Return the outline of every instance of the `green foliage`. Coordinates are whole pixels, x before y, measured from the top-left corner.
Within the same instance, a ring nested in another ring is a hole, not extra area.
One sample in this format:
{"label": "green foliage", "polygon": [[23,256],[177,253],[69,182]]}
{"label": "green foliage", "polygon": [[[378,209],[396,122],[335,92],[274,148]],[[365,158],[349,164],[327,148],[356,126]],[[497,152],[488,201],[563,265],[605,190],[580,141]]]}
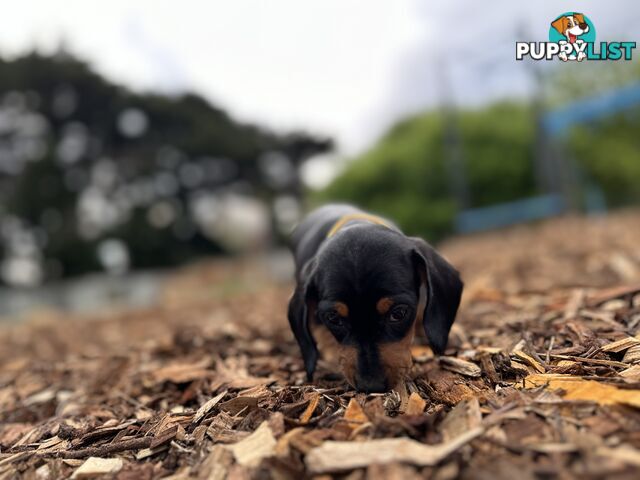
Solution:
{"label": "green foliage", "polygon": [[[453,231],[453,223],[458,207],[451,189],[451,175],[460,173],[448,171],[445,163],[451,156],[445,132],[445,114],[430,112],[401,121],[388,132],[375,147],[352,161],[327,189],[314,195],[317,202],[347,201],[395,219],[407,233],[420,235],[435,241]],[[534,159],[535,122],[533,112],[523,104],[499,103],[482,109],[458,112],[455,119],[471,207],[480,207],[529,197],[538,193],[533,169]],[[560,140],[560,154],[577,166],[583,187],[588,184],[598,186],[604,194],[607,203],[611,208],[640,202],[640,138],[637,133],[640,125],[640,108],[633,107],[610,118],[574,128],[567,138]],[[589,96],[620,84],[600,78],[582,84],[581,90]],[[558,92],[568,84],[564,80],[573,78],[571,71],[553,79]],[[637,65],[624,68],[635,69]]]}
{"label": "green foliage", "polygon": [[[350,163],[347,169],[325,190],[316,195],[318,201],[347,201],[395,219],[405,232],[436,240],[452,231],[457,205],[451,194],[450,175],[445,163],[450,154],[445,145],[445,127],[442,114],[427,113],[400,122],[372,149]],[[525,106],[509,103],[500,103],[489,108],[459,113],[455,120],[459,131],[460,145],[472,206],[483,206],[517,199],[536,193],[532,164],[532,147],[534,131],[531,114]]]}
{"label": "green foliage", "polygon": [[[585,180],[600,187],[604,194],[608,205],[614,207],[640,202],[640,187],[637,182],[640,177],[640,139],[637,134],[640,126],[640,107],[631,105],[627,110],[608,118],[573,128],[562,149],[581,167]],[[640,81],[640,61],[610,62],[591,62],[580,64],[571,62],[554,71],[545,79],[546,103],[549,108],[577,101]]]}
{"label": "green foliage", "polygon": [[575,128],[569,140],[569,149],[574,157],[584,169],[589,179],[595,182],[603,189],[607,202],[611,206],[621,206],[640,202],[640,138],[637,134],[640,121],[640,109],[636,108],[626,114],[619,115],[594,125]]}
{"label": "green foliage", "polygon": [[636,59],[632,61],[624,61],[612,62],[608,61],[574,62],[568,62],[560,68],[546,72],[541,84],[545,94],[545,103],[548,109],[574,101],[637,81],[640,77],[640,62]]}

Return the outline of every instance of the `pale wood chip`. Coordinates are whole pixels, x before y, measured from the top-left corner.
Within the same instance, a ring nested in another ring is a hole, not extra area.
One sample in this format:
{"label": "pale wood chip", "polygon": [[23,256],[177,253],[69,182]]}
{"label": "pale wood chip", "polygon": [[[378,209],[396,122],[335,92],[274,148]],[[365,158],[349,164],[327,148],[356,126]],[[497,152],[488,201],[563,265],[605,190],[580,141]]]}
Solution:
{"label": "pale wood chip", "polygon": [[101,475],[114,474],[120,471],[124,465],[124,461],[120,458],[108,458],[90,457],[72,474],[71,479],[83,479],[94,478]]}
{"label": "pale wood chip", "polygon": [[175,438],[178,432],[179,423],[174,423],[169,426],[163,430],[156,433],[152,442],[149,448],[153,449],[168,442],[169,442]]}
{"label": "pale wood chip", "polygon": [[634,261],[627,255],[619,251],[612,254],[609,261],[609,266],[623,279],[627,281],[637,279],[638,275],[638,268]]}
{"label": "pale wood chip", "polygon": [[622,445],[614,448],[602,447],[595,450],[596,455],[609,458],[614,459],[633,466],[640,467],[640,450],[636,449],[629,445]]}
{"label": "pale wood chip", "polygon": [[282,435],[278,440],[275,451],[275,455],[282,457],[288,456],[290,452],[290,443],[291,439],[299,435],[304,434],[305,430],[303,427],[296,427]]}
{"label": "pale wood chip", "polygon": [[70,441],[59,438],[56,434],[56,436],[50,438],[40,444],[37,449],[40,452],[52,452],[60,450],[64,450],[68,448]]}
{"label": "pale wood chip", "polygon": [[534,368],[537,372],[541,373],[545,373],[546,369],[543,365],[531,356],[527,354],[521,350],[513,351],[511,354],[517,358],[522,362]]}
{"label": "pale wood chip", "polygon": [[265,420],[253,433],[239,442],[226,447],[232,452],[237,462],[242,466],[253,467],[258,466],[262,459],[274,455],[277,442],[268,424]]}
{"label": "pale wood chip", "polygon": [[27,451],[23,451],[25,452],[20,452],[10,455],[6,458],[0,459],[0,466],[2,466],[23,460],[32,456],[33,454],[34,453]]}
{"label": "pale wood chip", "polygon": [[444,368],[463,375],[471,377],[481,377],[481,368],[477,365],[471,362],[454,357],[442,356],[440,358],[440,362]]}
{"label": "pale wood chip", "polygon": [[400,382],[393,390],[398,393],[400,399],[400,403],[398,409],[400,412],[404,412],[408,406],[409,398],[409,394],[405,382]]}
{"label": "pale wood chip", "polygon": [[494,354],[502,353],[503,349],[496,347],[485,346],[481,346],[475,349],[481,353]]}
{"label": "pale wood chip", "polygon": [[627,337],[620,340],[612,342],[601,347],[601,351],[608,352],[618,353],[626,350],[633,346],[640,345],[640,339],[636,337]]}
{"label": "pale wood chip", "polygon": [[579,451],[578,446],[570,443],[532,443],[526,445],[526,449],[541,453],[549,454],[554,453],[571,453]]}
{"label": "pale wood chip", "polygon": [[579,309],[583,306],[585,301],[586,293],[584,289],[575,289],[572,293],[570,298],[566,305],[563,315],[565,320],[570,320],[576,317]]}
{"label": "pale wood chip", "polygon": [[220,401],[227,394],[226,390],[216,396],[210,399],[201,406],[197,411],[193,419],[193,423],[199,423]]}
{"label": "pale wood chip", "polygon": [[635,345],[629,348],[626,352],[622,360],[623,363],[635,363],[640,362],[640,343],[639,345]]}
{"label": "pale wood chip", "polygon": [[150,457],[158,453],[163,452],[169,449],[169,445],[161,445],[154,448],[145,448],[138,451],[135,456],[136,460],[142,460],[146,458]]}
{"label": "pale wood chip", "polygon": [[634,365],[620,372],[619,371],[619,375],[625,379],[625,381],[632,383],[639,382],[640,380],[640,364]]}
{"label": "pale wood chip", "polygon": [[203,462],[198,473],[198,478],[204,480],[223,480],[227,478],[229,468],[233,461],[233,454],[226,448],[220,445],[214,445],[208,456]]}
{"label": "pale wood chip", "polygon": [[248,388],[237,393],[238,396],[247,397],[251,397],[259,399],[265,398],[271,395],[271,391],[264,384],[260,384],[250,388]]}
{"label": "pale wood chip", "polygon": [[575,362],[582,363],[615,367],[621,367],[623,368],[628,366],[626,363],[617,361],[600,359],[590,358],[568,355],[550,354],[550,357],[556,359],[571,360]]}
{"label": "pale wood chip", "polygon": [[451,441],[436,445],[426,445],[411,439],[405,438],[379,439],[360,442],[346,442],[326,441],[322,445],[311,450],[305,458],[305,463],[311,473],[318,473],[337,472],[364,467],[373,463],[382,464],[393,462],[409,463],[418,466],[432,466],[438,463],[467,443],[482,434],[484,430],[480,428],[476,428]]}
{"label": "pale wood chip", "polygon": [[481,425],[482,417],[479,405],[477,398],[472,398],[463,401],[458,404],[447,414],[440,427],[444,441],[450,441],[458,437],[468,431]]}
{"label": "pale wood chip", "polygon": [[52,388],[48,388],[26,398],[23,402],[24,405],[29,406],[36,405],[49,402],[55,398],[57,393],[56,389]]}
{"label": "pale wood chip", "polygon": [[569,360],[561,360],[557,362],[556,366],[559,367],[567,368],[568,367],[572,367],[578,364],[580,362],[577,362]]}
{"label": "pale wood chip", "polygon": [[620,310],[626,309],[628,302],[622,299],[614,299],[606,302],[602,304],[600,308],[606,311],[614,312]]}

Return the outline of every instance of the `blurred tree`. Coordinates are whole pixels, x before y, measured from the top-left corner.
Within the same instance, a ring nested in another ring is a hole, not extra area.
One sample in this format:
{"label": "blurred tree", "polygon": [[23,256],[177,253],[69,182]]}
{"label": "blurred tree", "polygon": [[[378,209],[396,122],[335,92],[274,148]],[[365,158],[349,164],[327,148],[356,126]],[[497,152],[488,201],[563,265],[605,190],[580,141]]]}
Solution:
{"label": "blurred tree", "polygon": [[640,140],[638,133],[640,126],[640,108],[636,108],[590,125],[585,125],[574,128],[569,138],[569,143],[568,147],[573,157],[583,168],[589,180],[593,181],[602,188],[608,205],[617,207],[640,202]]}
{"label": "blurred tree", "polygon": [[[637,134],[640,124],[640,108],[635,104],[622,105],[614,114],[602,119],[575,126],[566,137],[558,140],[563,154],[567,155],[579,166],[584,181],[597,185],[603,191],[607,205],[615,207],[640,202],[640,188],[637,183],[640,176],[640,140]],[[640,62],[636,60],[631,62],[589,62],[584,65],[567,64],[560,68],[550,71],[544,80],[547,108],[551,109],[571,103],[576,103],[626,87],[640,82]]]}
{"label": "blurred tree", "polygon": [[[407,233],[421,235],[430,240],[437,240],[452,232],[457,208],[450,181],[451,169],[445,168],[448,155],[442,114],[432,111],[398,122],[370,151],[351,161],[340,175],[324,190],[313,195],[316,203],[330,200],[347,201],[395,219]],[[471,207],[481,207],[526,198],[538,193],[533,163],[535,122],[532,109],[524,104],[501,102],[477,110],[457,112],[457,119],[464,167]],[[607,119],[574,128],[569,136],[559,140],[563,145],[563,154],[568,155],[580,166],[582,187],[593,183],[601,188],[609,205],[620,206],[640,202],[640,140],[637,134],[640,124],[640,108],[635,107]],[[597,82],[592,93],[602,90],[602,86]]]}
{"label": "blurred tree", "polygon": [[[325,190],[316,195],[316,201],[337,200],[352,202],[395,219],[407,233],[421,235],[434,241],[451,232],[457,207],[450,189],[449,174],[444,162],[448,158],[444,149],[444,128],[441,114],[427,113],[400,122],[371,150],[351,162],[343,173]],[[471,206],[477,207],[518,199],[535,193],[532,159],[533,126],[529,109],[512,103],[500,103],[489,108],[460,113],[457,120],[460,131],[462,154],[468,185]]]}
{"label": "blurred tree", "polygon": [[[27,256],[48,268],[47,276],[72,275],[100,268],[100,246],[105,240],[116,239],[125,245],[132,267],[150,267],[176,264],[197,255],[224,251],[226,247],[217,240],[215,208],[206,209],[206,205],[219,205],[225,195],[238,194],[263,200],[269,205],[284,192],[300,196],[299,166],[311,156],[332,149],[331,140],[300,132],[277,134],[257,126],[239,123],[198,95],[190,93],[172,96],[147,93],[136,93],[108,81],[91,70],[86,63],[61,52],[51,57],[32,54],[10,60],[0,59],[0,248],[4,259],[0,273],[7,279],[7,261],[13,256]],[[289,169],[274,169],[272,163],[276,157]],[[35,247],[24,248],[25,242]]]}
{"label": "blurred tree", "polygon": [[626,85],[640,80],[640,62],[635,60],[631,62],[592,61],[584,63],[568,62],[560,68],[545,70],[542,76],[542,85],[546,107],[551,108],[581,99],[597,93]]}

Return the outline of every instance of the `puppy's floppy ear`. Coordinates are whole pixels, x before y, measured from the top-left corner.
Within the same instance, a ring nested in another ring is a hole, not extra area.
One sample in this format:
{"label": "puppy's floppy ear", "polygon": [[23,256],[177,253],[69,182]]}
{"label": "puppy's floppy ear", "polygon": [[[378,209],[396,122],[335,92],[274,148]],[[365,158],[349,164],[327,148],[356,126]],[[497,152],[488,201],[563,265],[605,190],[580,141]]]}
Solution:
{"label": "puppy's floppy ear", "polygon": [[463,288],[463,283],[460,278],[458,271],[443,258],[426,242],[419,238],[411,237],[414,244],[412,251],[413,262],[421,282],[426,283],[427,297],[426,305],[422,319],[425,333],[433,350],[439,354],[443,353],[446,347],[450,330],[457,313]]}
{"label": "puppy's floppy ear", "polygon": [[578,24],[582,24],[586,23],[584,17],[584,15],[580,13],[574,13],[573,15]]}
{"label": "puppy's floppy ear", "polygon": [[318,297],[315,282],[315,262],[311,261],[302,269],[299,282],[289,303],[288,310],[288,318],[291,328],[298,343],[302,354],[307,375],[307,380],[311,382],[316,367],[318,356],[318,351],[315,341],[310,332],[309,322],[314,321],[316,313]]}
{"label": "puppy's floppy ear", "polygon": [[551,23],[551,26],[557,30],[561,35],[565,35],[565,31],[567,30],[568,26],[568,19],[566,16],[562,16]]}

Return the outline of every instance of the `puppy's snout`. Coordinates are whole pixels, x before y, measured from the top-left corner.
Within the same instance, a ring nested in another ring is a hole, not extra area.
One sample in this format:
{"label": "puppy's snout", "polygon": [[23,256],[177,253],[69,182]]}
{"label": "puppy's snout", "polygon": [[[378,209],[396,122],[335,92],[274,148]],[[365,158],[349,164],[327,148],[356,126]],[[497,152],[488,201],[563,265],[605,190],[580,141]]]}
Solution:
{"label": "puppy's snout", "polygon": [[362,376],[358,374],[355,377],[355,386],[357,390],[362,391],[368,393],[382,393],[388,390],[387,382],[384,378],[376,377]]}
{"label": "puppy's snout", "polygon": [[588,27],[587,23],[583,23],[579,24],[580,29],[586,32],[587,31],[589,27]]}

